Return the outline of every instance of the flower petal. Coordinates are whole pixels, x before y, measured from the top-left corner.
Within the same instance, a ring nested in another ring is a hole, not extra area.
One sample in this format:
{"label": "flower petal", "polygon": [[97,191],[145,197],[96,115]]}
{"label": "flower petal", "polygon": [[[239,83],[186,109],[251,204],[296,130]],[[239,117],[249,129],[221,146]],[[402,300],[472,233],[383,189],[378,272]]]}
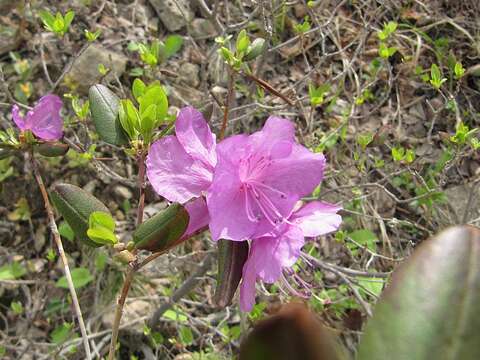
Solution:
{"label": "flower petal", "polygon": [[305,237],[314,237],[326,234],[334,231],[338,229],[342,220],[341,216],[336,213],[343,208],[336,205],[318,201],[314,201],[305,205],[292,215],[291,221],[297,224],[302,230]]}
{"label": "flower petal", "polygon": [[18,105],[14,104],[12,108],[12,118],[14,122],[21,131],[26,130],[26,126],[25,121],[23,116],[21,116]]}
{"label": "flower petal", "polygon": [[248,259],[244,265],[243,270],[242,281],[240,287],[240,308],[242,312],[250,312],[255,304],[255,295],[256,291],[255,286],[257,276],[256,272],[254,259],[251,256],[252,248]]}
{"label": "flower petal", "polygon": [[286,226],[285,230],[276,236],[259,238],[254,240],[251,248],[255,250],[256,260],[256,268],[258,276],[265,282],[270,283],[276,282],[281,275],[283,268],[290,267],[294,265],[300,255],[300,251],[305,242],[302,230],[296,226]]}
{"label": "flower petal", "polygon": [[237,135],[226,139],[217,145],[217,152],[218,160],[212,183],[207,192],[207,203],[210,215],[210,229],[213,240],[224,239],[238,241],[248,240],[255,231],[258,224],[249,220],[246,211],[245,195],[241,190],[241,183],[239,177],[239,170],[238,163],[241,157],[241,153],[244,149],[249,137],[243,135]]}
{"label": "flower petal", "polygon": [[189,215],[189,221],[187,229],[183,236],[184,238],[189,236],[198,230],[208,225],[210,218],[209,219],[208,209],[204,197],[200,197],[186,204],[185,207]]}
{"label": "flower petal", "polygon": [[207,204],[211,219],[209,225],[213,241],[224,239],[238,241],[248,240],[255,231],[258,224],[249,220],[245,210],[246,206],[244,194],[239,189],[241,184],[237,178],[229,177],[227,173],[223,173],[216,171],[214,177],[218,180],[213,182],[207,193]]}
{"label": "flower petal", "polygon": [[295,129],[294,124],[290,120],[274,116],[270,116],[266,121],[262,129],[256,133],[252,134],[253,139],[257,140],[260,144],[272,144],[276,142],[286,141],[291,142],[295,142]]}
{"label": "flower petal", "polygon": [[293,194],[297,196],[297,200],[302,197],[310,194],[321,181],[323,177],[323,173],[325,165],[325,157],[319,153],[313,153],[303,146],[297,144],[293,144],[291,153],[287,156],[273,160],[271,164],[260,177],[260,180],[270,187],[278,190],[286,194]]}
{"label": "flower petal", "polygon": [[179,113],[175,124],[176,134],[178,140],[188,154],[195,159],[200,160],[214,168],[216,163],[216,159],[215,146],[216,148],[215,136],[211,131],[201,112],[190,106],[181,109]]}
{"label": "flower petal", "polygon": [[193,198],[199,197],[210,185],[212,178],[212,174],[211,169],[206,167],[204,163],[198,160],[193,159],[190,155],[186,153],[183,147],[175,136],[166,136],[155,142],[151,147],[146,161],[147,169],[147,176],[150,182],[157,193],[169,200],[184,203]]}
{"label": "flower petal", "polygon": [[26,127],[31,130],[38,137],[44,140],[57,140],[61,138],[63,134],[63,121],[60,114],[60,111],[63,105],[62,101],[58,96],[50,94],[42,97],[32,111],[27,114],[26,121]]}

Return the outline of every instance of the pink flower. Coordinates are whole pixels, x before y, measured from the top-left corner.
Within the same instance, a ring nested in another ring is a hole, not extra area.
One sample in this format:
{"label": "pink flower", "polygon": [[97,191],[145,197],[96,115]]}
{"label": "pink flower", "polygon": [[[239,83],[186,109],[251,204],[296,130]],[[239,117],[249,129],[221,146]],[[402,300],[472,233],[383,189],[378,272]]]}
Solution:
{"label": "pink flower", "polygon": [[31,130],[38,138],[49,141],[53,140],[57,140],[61,138],[63,134],[63,122],[60,113],[63,104],[61,100],[58,96],[50,94],[42,97],[32,110],[28,111],[24,117],[20,115],[19,109],[18,105],[14,105],[12,109],[12,119],[21,131]]}
{"label": "pink flower", "polygon": [[321,181],[325,164],[324,155],[313,153],[295,141],[293,122],[274,116],[268,118],[262,130],[250,135],[239,135],[228,138],[219,143],[217,147],[217,161],[211,186],[207,192],[207,203],[210,216],[210,229],[213,240],[226,239],[238,241],[261,237],[285,222],[290,217],[295,205],[300,198],[311,193]]}
{"label": "pink flower", "polygon": [[301,249],[305,242],[305,237],[316,237],[337,230],[341,222],[341,216],[336,213],[342,208],[331,204],[315,201],[305,205],[291,215],[287,223],[268,234],[252,240],[248,259],[243,268],[242,282],[240,286],[240,307],[242,311],[251,311],[255,301],[255,283],[258,278],[267,283],[273,283],[281,277],[283,269],[293,266],[299,257]]}
{"label": "pink flower", "polygon": [[192,199],[200,197],[207,190],[211,183],[216,162],[216,147],[215,136],[210,130],[208,125],[200,112],[192,107],[185,107],[180,111],[175,124],[176,136],[166,136],[152,144],[146,162],[148,179],[157,193],[170,201],[178,202],[183,204]]}

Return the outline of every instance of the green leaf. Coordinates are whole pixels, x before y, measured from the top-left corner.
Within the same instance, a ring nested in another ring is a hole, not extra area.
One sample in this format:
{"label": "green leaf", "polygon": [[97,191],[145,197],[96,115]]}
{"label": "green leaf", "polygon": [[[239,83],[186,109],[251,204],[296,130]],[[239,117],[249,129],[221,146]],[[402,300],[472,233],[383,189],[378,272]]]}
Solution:
{"label": "green leaf", "polygon": [[27,272],[26,268],[24,266],[17,262],[12,262],[12,263],[4,265],[0,267],[0,280],[14,280],[19,278],[26,274]]}
{"label": "green leaf", "polygon": [[264,52],[266,48],[266,43],[265,39],[261,38],[256,38],[248,48],[247,52],[243,59],[245,61],[250,61],[256,58]]}
{"label": "green leaf", "polygon": [[69,226],[67,222],[63,221],[59,226],[58,229],[61,236],[70,241],[73,241],[75,237],[75,234],[71,227]]}
{"label": "green leaf", "polygon": [[64,27],[63,29],[64,33],[67,32],[71,23],[72,22],[75,15],[74,11],[71,10],[67,12],[64,17]]}
{"label": "green leaf", "polygon": [[118,117],[119,107],[119,100],[117,96],[106,87],[100,84],[98,84],[91,87],[89,91],[89,98],[92,117],[95,127],[101,139],[110,144],[117,145],[122,145],[129,142]]}
{"label": "green leaf", "polygon": [[90,214],[89,219],[89,227],[92,228],[101,227],[113,232],[115,229],[115,222],[111,215],[108,213],[99,211],[95,211]]}
{"label": "green leaf", "polygon": [[188,327],[184,326],[180,326],[179,329],[179,335],[180,341],[183,345],[187,346],[192,344],[194,340],[193,334],[191,329]]}
{"label": "green leaf", "polygon": [[238,35],[237,37],[236,46],[236,55],[240,58],[242,57],[247,50],[250,44],[250,40],[245,29],[242,29]]}
{"label": "green leaf", "polygon": [[93,241],[101,245],[112,245],[117,244],[118,240],[113,232],[105,228],[89,228],[87,231],[87,236]]}
{"label": "green leaf", "polygon": [[115,222],[111,215],[107,213],[99,211],[95,211],[90,214],[89,219],[89,228],[87,231],[87,236],[93,241],[102,245],[108,244],[111,245],[117,244],[118,240],[114,233],[115,227]]}
{"label": "green leaf", "polygon": [[128,99],[124,100],[121,100],[121,105],[119,109],[119,117],[121,125],[128,135],[130,139],[135,140],[137,139],[141,129],[140,126],[140,120],[139,116],[138,111],[133,103]]}
{"label": "green leaf", "polygon": [[21,302],[13,301],[12,301],[10,305],[10,307],[14,313],[14,314],[19,315],[21,315],[22,314],[24,309],[22,304]]}
{"label": "green leaf", "polygon": [[181,311],[179,310],[175,310],[169,309],[161,316],[163,317],[170,320],[180,323],[185,323],[188,321],[188,317]]}
{"label": "green leaf", "polygon": [[55,328],[50,335],[52,342],[58,345],[63,343],[68,340],[72,338],[73,326],[75,325],[72,323],[63,323],[63,324]]}
{"label": "green leaf", "polygon": [[52,201],[58,211],[73,230],[77,238],[86,244],[95,247],[101,246],[90,239],[87,235],[89,217],[92,212],[99,211],[109,213],[108,208],[100,201],[92,195],[84,190],[74,185],[60,183],[55,185],[51,193]]}
{"label": "green leaf", "polygon": [[477,228],[465,226],[451,228],[424,242],[417,248],[408,260],[395,270],[390,284],[383,293],[375,308],[375,313],[367,325],[358,350],[358,360],[384,360],[387,353],[390,360],[408,360],[451,359],[474,360],[480,359],[480,319],[479,315],[480,309],[480,232]]}
{"label": "green leaf", "polygon": [[358,143],[365,152],[367,146],[373,141],[374,136],[373,134],[368,132],[368,133],[358,135],[357,140]]}
{"label": "green leaf", "polygon": [[138,101],[141,96],[145,93],[146,87],[145,83],[141,80],[142,79],[137,78],[133,81],[132,88],[132,92],[136,100]]}
{"label": "green leaf", "polygon": [[[378,240],[377,236],[371,231],[367,229],[361,229],[352,232],[348,234],[349,238],[351,239],[360,245],[372,251],[376,251],[376,243]],[[353,246],[348,246],[350,249],[355,251],[357,248],[356,244],[348,244]]]}
{"label": "green leaf", "polygon": [[139,249],[148,250],[153,252],[164,251],[180,243],[182,239],[181,239],[187,228],[189,220],[189,214],[183,206],[177,203],[174,203],[164,210],[158,213],[138,226],[138,227],[133,234],[133,240],[135,244],[135,248]]}
{"label": "green leaf", "polygon": [[150,106],[145,109],[141,116],[141,132],[144,139],[146,143],[150,143],[156,123],[157,116],[156,115],[156,111],[157,107],[155,104],[151,104]]}
{"label": "green leaf", "polygon": [[38,14],[42,21],[46,29],[50,31],[54,32],[53,25],[55,21],[55,17],[48,11],[44,10],[40,10]]}
{"label": "green leaf", "polygon": [[[93,277],[87,268],[78,267],[80,268],[75,268],[71,270],[71,274],[74,287],[78,289],[83,287],[90,283],[93,279]],[[55,286],[59,288],[68,289],[68,283],[66,278],[67,277],[63,276],[56,282]]]}
{"label": "green leaf", "polygon": [[69,145],[59,142],[44,142],[46,143],[36,144],[34,147],[34,151],[37,152],[43,156],[48,157],[54,157],[63,156],[67,153],[69,149]]}
{"label": "green leaf", "polygon": [[176,54],[181,48],[183,44],[183,37],[179,35],[169,35],[165,40],[164,45],[165,53],[165,57],[168,58]]}
{"label": "green leaf", "polygon": [[223,308],[230,305],[242,277],[242,273],[243,267],[248,257],[249,246],[247,241],[233,241],[220,239],[218,242],[218,260],[217,283],[214,298],[215,303],[219,306]]}
{"label": "green leaf", "polygon": [[464,75],[465,71],[465,70],[460,62],[456,62],[454,68],[455,77],[458,79],[459,79]]}
{"label": "green leaf", "polygon": [[139,100],[139,111],[141,115],[150,105],[155,104],[157,108],[156,113],[157,119],[164,119],[168,112],[168,99],[163,87],[157,84],[152,85],[154,86],[149,87],[143,96]]}

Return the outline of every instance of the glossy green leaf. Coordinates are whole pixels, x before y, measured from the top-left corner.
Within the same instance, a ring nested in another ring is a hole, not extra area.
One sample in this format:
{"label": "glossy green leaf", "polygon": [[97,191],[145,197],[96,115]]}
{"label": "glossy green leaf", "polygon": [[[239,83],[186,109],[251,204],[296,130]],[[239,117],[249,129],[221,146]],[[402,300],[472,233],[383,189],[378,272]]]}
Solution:
{"label": "glossy green leaf", "polygon": [[174,203],[164,210],[158,213],[138,226],[133,235],[133,240],[137,249],[148,250],[154,252],[164,251],[180,243],[181,239],[187,228],[189,220],[189,214],[183,206],[177,203]]}
{"label": "glossy green leaf", "polygon": [[394,272],[391,283],[385,290],[376,306],[373,318],[368,322],[359,347],[358,360],[384,360],[387,355],[389,360],[445,360],[450,359],[473,360],[480,359],[480,273],[480,229],[472,227],[464,226],[451,228],[424,242],[414,251],[413,255]]}
{"label": "glossy green leaf", "polygon": [[40,154],[47,157],[54,157],[61,156],[65,155],[68,151],[70,147],[66,144],[59,142],[46,142],[36,145],[35,144],[34,150]]}
{"label": "glossy green leaf", "polygon": [[214,299],[217,305],[221,307],[225,307],[231,304],[232,299],[237,289],[242,276],[243,267],[248,257],[249,246],[247,241],[242,241],[218,240],[218,261],[217,284]]}
{"label": "glossy green leaf", "polygon": [[128,139],[123,129],[118,116],[120,102],[117,96],[105,86],[100,84],[98,84],[91,87],[89,91],[89,98],[92,118],[97,132],[102,140],[110,144],[116,145],[120,145],[128,143]]}
{"label": "glossy green leaf", "polygon": [[60,184],[55,185],[51,193],[52,201],[58,211],[73,230],[77,238],[89,246],[97,247],[101,245],[91,240],[87,235],[87,231],[89,227],[89,218],[91,213],[98,211],[109,213],[108,208],[100,201],[92,195],[79,187],[73,185],[60,183]]}

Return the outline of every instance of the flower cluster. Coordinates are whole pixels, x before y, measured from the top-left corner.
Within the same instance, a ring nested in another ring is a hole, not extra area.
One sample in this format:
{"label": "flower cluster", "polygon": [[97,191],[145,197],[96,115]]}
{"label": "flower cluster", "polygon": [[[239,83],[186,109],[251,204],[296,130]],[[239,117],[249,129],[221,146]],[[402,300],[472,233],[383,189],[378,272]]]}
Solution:
{"label": "flower cluster", "polygon": [[181,110],[175,124],[176,135],[163,137],[151,146],[147,159],[147,176],[156,192],[168,200],[183,203],[191,215],[187,235],[208,225],[213,240],[250,241],[250,249],[248,259],[244,266],[240,294],[240,304],[243,311],[250,311],[255,301],[255,284],[258,278],[268,283],[273,283],[281,277],[283,269],[292,266],[298,258],[306,237],[314,237],[334,231],[339,227],[342,218],[336,213],[341,209],[337,206],[317,201],[302,205],[301,198],[310,194],[322,180],[326,160],[322,154],[312,152],[295,141],[294,124],[285,119],[272,116],[268,118],[262,130],[249,135],[244,134],[232,136],[218,143],[200,112],[190,106]]}

